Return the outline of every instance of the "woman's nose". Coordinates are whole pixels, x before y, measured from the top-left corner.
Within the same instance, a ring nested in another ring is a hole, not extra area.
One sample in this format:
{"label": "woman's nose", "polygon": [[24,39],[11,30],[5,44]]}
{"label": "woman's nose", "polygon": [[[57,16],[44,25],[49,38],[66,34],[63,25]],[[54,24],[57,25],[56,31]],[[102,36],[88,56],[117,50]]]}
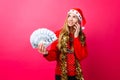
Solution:
{"label": "woman's nose", "polygon": [[69,17],[69,20],[73,20],[73,18],[71,17]]}

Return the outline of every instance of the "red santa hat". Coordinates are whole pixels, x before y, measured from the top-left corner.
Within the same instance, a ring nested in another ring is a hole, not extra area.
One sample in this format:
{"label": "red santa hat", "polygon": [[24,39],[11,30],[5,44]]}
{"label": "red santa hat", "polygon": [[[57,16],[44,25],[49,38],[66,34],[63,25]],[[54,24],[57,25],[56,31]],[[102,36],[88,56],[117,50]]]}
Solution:
{"label": "red santa hat", "polygon": [[68,13],[68,14],[72,13],[76,15],[81,22],[82,29],[86,28],[84,26],[86,23],[86,21],[84,17],[81,9],[77,8],[73,8],[69,10]]}

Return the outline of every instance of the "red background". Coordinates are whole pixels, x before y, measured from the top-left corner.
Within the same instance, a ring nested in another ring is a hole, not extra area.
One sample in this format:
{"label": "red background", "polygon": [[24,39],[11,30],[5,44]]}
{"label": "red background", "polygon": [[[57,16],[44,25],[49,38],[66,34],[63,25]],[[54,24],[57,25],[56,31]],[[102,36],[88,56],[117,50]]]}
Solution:
{"label": "red background", "polygon": [[55,62],[49,62],[43,58],[43,56],[36,51],[38,50],[36,50],[31,47],[29,39],[31,34],[34,30],[39,28],[41,27],[45,27],[50,29],[54,31],[60,29],[64,22],[67,12],[70,8],[78,7],[82,9],[84,14],[87,21],[86,27],[85,29],[85,33],[87,37],[87,42],[89,55],[86,59],[82,61],[82,66],[85,78],[85,80],[120,80],[119,74],[120,70],[120,57],[119,59],[120,53],[120,30],[120,23],[119,21],[120,17],[120,13],[119,9],[120,1],[116,0],[0,0],[0,80],[54,80],[54,74]]}

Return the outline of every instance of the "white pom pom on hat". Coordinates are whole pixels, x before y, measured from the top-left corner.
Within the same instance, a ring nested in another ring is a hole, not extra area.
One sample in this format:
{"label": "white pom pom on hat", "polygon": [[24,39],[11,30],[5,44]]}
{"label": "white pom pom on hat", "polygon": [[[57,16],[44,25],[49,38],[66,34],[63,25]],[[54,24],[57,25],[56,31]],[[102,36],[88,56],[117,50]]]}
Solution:
{"label": "white pom pom on hat", "polygon": [[77,8],[73,8],[69,10],[68,13],[68,14],[72,13],[76,15],[81,22],[82,30],[86,29],[85,28],[84,26],[86,23],[86,21],[84,17],[81,9]]}

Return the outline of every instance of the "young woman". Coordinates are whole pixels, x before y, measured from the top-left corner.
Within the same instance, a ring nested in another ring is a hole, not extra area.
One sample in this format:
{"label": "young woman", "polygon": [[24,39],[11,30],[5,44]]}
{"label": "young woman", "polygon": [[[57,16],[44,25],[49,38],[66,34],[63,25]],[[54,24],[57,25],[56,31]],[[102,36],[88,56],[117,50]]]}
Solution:
{"label": "young woman", "polygon": [[39,44],[38,51],[43,54],[45,58],[49,61],[53,61],[56,60],[57,62],[56,68],[55,71],[55,76],[56,80],[84,80],[82,73],[81,67],[80,64],[81,60],[82,60],[87,56],[87,52],[86,45],[85,36],[82,30],[83,30],[83,26],[84,26],[86,22],[81,10],[77,8],[74,8],[72,9],[68,12],[67,17],[64,24],[63,28],[59,31],[56,32],[56,36],[59,38],[51,44],[51,48],[48,50],[45,48],[43,44]]}

